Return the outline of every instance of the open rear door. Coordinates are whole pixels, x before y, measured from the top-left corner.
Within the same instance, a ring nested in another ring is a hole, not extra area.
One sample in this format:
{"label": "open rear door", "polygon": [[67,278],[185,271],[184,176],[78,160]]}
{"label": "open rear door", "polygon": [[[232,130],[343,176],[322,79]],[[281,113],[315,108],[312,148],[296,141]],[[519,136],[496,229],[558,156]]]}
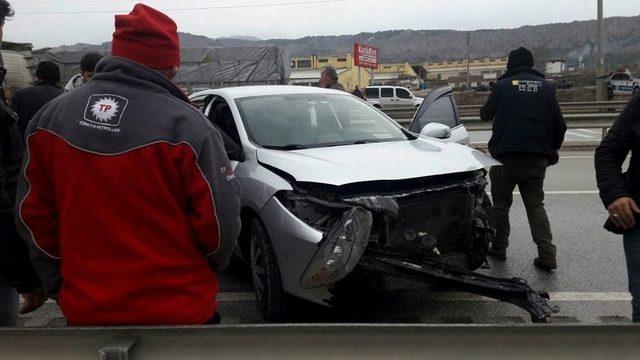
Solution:
{"label": "open rear door", "polygon": [[459,143],[465,145],[469,145],[469,135],[466,129],[460,120],[459,113],[453,95],[453,89],[450,87],[442,87],[434,90],[426,97],[416,113],[410,125],[409,130],[419,134],[426,125],[430,123],[439,123],[448,126],[451,130],[451,136],[443,140]]}

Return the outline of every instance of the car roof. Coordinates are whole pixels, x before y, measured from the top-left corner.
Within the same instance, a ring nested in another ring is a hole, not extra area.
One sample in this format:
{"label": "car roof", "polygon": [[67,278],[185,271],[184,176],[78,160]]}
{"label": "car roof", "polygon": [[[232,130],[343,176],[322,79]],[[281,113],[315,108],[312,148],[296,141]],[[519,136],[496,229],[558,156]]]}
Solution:
{"label": "car roof", "polygon": [[198,92],[191,95],[190,98],[194,98],[204,96],[211,94],[219,94],[231,98],[241,98],[257,96],[274,95],[299,94],[333,94],[350,95],[349,93],[342,91],[332,89],[328,89],[316,87],[280,85],[265,85],[263,86],[248,86],[211,89]]}

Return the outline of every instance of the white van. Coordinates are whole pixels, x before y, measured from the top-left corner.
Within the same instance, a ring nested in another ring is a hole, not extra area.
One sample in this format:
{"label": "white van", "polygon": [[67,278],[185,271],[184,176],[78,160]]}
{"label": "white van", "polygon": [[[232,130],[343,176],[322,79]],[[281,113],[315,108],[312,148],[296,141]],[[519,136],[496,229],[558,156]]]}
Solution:
{"label": "white van", "polygon": [[366,101],[376,107],[381,108],[408,107],[419,107],[425,99],[414,96],[407,88],[396,86],[370,86],[365,89]]}

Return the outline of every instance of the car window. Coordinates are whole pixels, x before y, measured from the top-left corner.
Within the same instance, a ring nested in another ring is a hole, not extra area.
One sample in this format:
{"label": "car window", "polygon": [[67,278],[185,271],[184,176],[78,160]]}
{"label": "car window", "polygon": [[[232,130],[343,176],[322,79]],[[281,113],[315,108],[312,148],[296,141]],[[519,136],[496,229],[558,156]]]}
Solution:
{"label": "car window", "polygon": [[409,91],[405,89],[400,88],[396,88],[396,95],[398,98],[407,99],[411,99],[411,95]]}
{"label": "car window", "polygon": [[362,142],[396,141],[408,139],[407,135],[394,123],[369,105],[349,96],[314,94],[294,94],[250,97],[236,100],[246,130],[251,140],[259,146],[275,148],[296,145],[301,148],[344,145]]}
{"label": "car window", "polygon": [[390,98],[394,97],[394,93],[393,88],[381,88],[381,97],[386,98]]}
{"label": "car window", "polygon": [[450,96],[444,96],[434,101],[425,111],[418,115],[418,121],[420,125],[420,129],[418,131],[422,129],[426,124],[435,122],[443,124],[453,128],[457,126],[457,121],[453,103],[452,102]]}
{"label": "car window", "polygon": [[379,98],[379,88],[366,88],[365,93],[366,91],[366,97],[369,99],[374,99]]}
{"label": "car window", "polygon": [[223,133],[223,139],[225,143],[225,148],[228,150],[232,148],[229,142],[230,140],[238,146],[241,146],[241,141],[233,115],[227,102],[222,99],[217,99],[213,101],[207,117],[218,130]]}
{"label": "car window", "polygon": [[630,76],[626,74],[622,73],[618,73],[620,74],[614,74],[612,77],[613,80],[630,80]]}

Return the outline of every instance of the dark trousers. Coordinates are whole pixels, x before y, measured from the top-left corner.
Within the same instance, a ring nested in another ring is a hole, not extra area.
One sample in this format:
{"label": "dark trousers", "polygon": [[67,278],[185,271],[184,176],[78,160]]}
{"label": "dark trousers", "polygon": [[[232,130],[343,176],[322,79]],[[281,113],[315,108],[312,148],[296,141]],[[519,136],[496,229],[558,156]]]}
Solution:
{"label": "dark trousers", "polygon": [[543,155],[524,153],[512,153],[500,158],[504,166],[492,167],[490,171],[491,187],[497,233],[492,245],[495,250],[505,252],[509,244],[508,238],[510,233],[509,212],[513,199],[513,191],[517,185],[521,194],[526,210],[532,237],[538,249],[538,255],[543,261],[556,264],[556,248],[552,243],[552,235],[548,218],[544,205],[544,192],[543,187],[548,161]]}

